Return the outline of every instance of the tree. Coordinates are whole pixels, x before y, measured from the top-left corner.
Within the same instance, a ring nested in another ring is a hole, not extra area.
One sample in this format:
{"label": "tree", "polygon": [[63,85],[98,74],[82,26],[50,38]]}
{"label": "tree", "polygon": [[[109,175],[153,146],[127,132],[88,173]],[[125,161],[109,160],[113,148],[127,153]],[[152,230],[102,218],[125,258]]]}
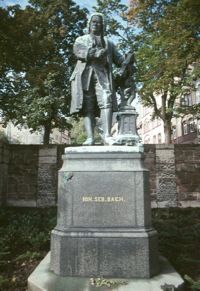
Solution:
{"label": "tree", "polygon": [[[65,1],[63,0],[29,0],[31,6],[27,6],[24,10],[18,6],[6,8],[8,18],[12,21],[18,24],[17,26],[19,37],[16,42],[14,37],[13,45],[17,44],[17,49],[15,56],[19,61],[11,63],[5,62],[7,67],[2,74],[4,81],[1,91],[1,95],[3,100],[0,105],[3,113],[4,121],[13,120],[15,124],[26,124],[34,131],[44,128],[44,143],[48,145],[50,133],[53,128],[65,129],[70,126],[66,117],[69,113],[70,93],[69,79],[74,63],[73,51],[72,47],[76,37],[81,34],[86,22],[86,9],[81,9],[71,0]],[[8,36],[9,32],[3,32]]]}
{"label": "tree", "polygon": [[192,1],[186,0],[132,0],[128,15],[129,23],[125,26],[120,22],[127,17],[127,8],[122,5],[120,0],[98,0],[96,11],[102,12],[106,15],[109,26],[108,32],[113,35],[117,36],[121,48],[126,48],[134,50],[137,64],[137,69],[136,80],[138,93],[144,105],[153,108],[154,112],[153,118],[158,117],[162,119],[164,123],[164,127],[166,143],[171,143],[171,120],[174,115],[175,110],[174,108],[175,102],[185,91],[188,86],[192,87],[193,80],[199,76],[199,70],[196,69],[191,73],[188,65],[199,62],[199,32],[200,22],[199,14],[200,2],[193,0]]}
{"label": "tree", "polygon": [[106,31],[110,38],[114,40],[117,44],[119,49],[124,53],[126,53],[130,50],[134,50],[135,48],[135,43],[136,31],[134,26],[130,26],[130,22],[127,17],[127,12],[128,14],[129,7],[121,2],[121,0],[97,0],[97,5],[93,7],[97,13],[98,12],[103,13],[105,18],[106,26]]}
{"label": "tree", "polygon": [[[15,116],[15,107],[12,96],[16,95],[16,92],[19,87],[19,81],[15,73],[22,71],[23,65],[24,53],[23,48],[19,49],[21,41],[26,43],[25,35],[26,35],[22,29],[18,29],[21,27],[21,20],[23,24],[24,17],[18,22],[17,18],[13,17],[16,11],[20,11],[19,6],[13,6],[6,9],[0,7],[0,53],[1,57],[0,66],[0,103],[1,115],[6,116],[11,118]],[[15,78],[16,78],[16,82],[13,82]]]}
{"label": "tree", "polygon": [[175,100],[188,90],[188,86],[192,86],[192,80],[198,77],[199,70],[195,70],[191,73],[188,66],[199,62],[200,54],[199,48],[200,26],[199,9],[200,11],[200,2],[193,0],[149,0],[145,1],[141,0],[136,1],[132,0],[132,7],[129,14],[132,24],[136,23],[141,29],[140,37],[138,43],[138,49],[136,55],[138,69],[137,76],[137,80],[141,87],[139,91],[142,101],[145,106],[153,107],[154,111],[154,117],[159,117],[163,120],[166,139],[166,143],[171,143],[171,122],[174,112]]}

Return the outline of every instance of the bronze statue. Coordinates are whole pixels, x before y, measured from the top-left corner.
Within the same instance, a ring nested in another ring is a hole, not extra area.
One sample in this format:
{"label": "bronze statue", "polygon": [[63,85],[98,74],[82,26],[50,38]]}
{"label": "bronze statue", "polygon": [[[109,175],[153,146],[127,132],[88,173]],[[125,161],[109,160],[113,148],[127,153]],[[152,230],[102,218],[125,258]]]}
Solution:
{"label": "bronze statue", "polygon": [[129,52],[126,57],[122,64],[121,68],[115,79],[115,85],[118,90],[118,92],[120,95],[120,109],[122,109],[127,108],[127,109],[132,107],[132,103],[136,96],[136,92],[134,75],[136,71],[135,64],[135,59],[134,54],[133,52]]}
{"label": "bronze statue", "polygon": [[87,134],[87,138],[83,145],[94,145],[94,137],[95,117],[101,115],[103,130],[103,135],[104,143],[108,145],[111,138],[112,113],[117,110],[117,101],[113,82],[112,67],[113,63],[120,67],[123,62],[123,58],[117,51],[113,43],[104,35],[105,29],[104,16],[100,13],[93,13],[88,22],[88,34],[78,37],[75,42],[74,47],[74,53],[77,58],[77,63],[71,78],[72,91],[71,114],[76,113],[80,113],[84,118],[85,127]]}

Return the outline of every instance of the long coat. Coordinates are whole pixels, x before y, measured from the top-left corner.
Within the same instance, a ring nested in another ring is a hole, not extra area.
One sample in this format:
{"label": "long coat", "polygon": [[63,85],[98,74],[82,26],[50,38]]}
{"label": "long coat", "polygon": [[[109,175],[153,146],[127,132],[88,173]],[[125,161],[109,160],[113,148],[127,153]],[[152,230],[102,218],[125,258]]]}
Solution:
{"label": "long coat", "polygon": [[[71,83],[71,87],[72,97],[70,110],[70,114],[77,113],[82,109],[83,101],[83,88],[82,77],[85,70],[87,66],[87,60],[88,52],[93,46],[93,40],[91,34],[86,34],[88,35],[81,36],[76,39],[74,46],[74,52],[78,60],[75,68],[70,79]],[[114,88],[112,72],[112,64],[115,63],[119,67],[123,61],[122,56],[118,53],[114,44],[105,37],[104,38],[105,42],[105,46],[107,50],[107,55],[108,71],[109,77],[110,89],[112,93],[112,99],[113,111],[117,111],[117,101],[115,92]]]}

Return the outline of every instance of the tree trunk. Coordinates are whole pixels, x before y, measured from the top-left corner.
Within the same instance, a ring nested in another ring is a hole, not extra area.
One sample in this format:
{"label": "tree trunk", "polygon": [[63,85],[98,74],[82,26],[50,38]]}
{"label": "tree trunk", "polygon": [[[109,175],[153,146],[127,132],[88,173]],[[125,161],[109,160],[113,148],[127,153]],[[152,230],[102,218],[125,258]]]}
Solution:
{"label": "tree trunk", "polygon": [[44,145],[49,145],[50,139],[51,128],[51,124],[49,123],[48,125],[47,123],[44,127],[44,131],[43,142]]}
{"label": "tree trunk", "polygon": [[166,144],[170,144],[172,143],[171,136],[171,120],[165,120],[164,123],[164,128],[165,138],[165,142]]}

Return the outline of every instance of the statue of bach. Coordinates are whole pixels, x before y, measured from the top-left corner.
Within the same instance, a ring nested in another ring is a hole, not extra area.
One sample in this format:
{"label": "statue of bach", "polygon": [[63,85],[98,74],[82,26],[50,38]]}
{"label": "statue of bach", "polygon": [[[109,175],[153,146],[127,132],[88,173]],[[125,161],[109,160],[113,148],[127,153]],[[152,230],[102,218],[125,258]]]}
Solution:
{"label": "statue of bach", "polygon": [[71,77],[72,93],[71,109],[70,110],[71,114],[78,113],[84,117],[84,123],[87,135],[87,138],[83,145],[94,145],[94,136],[95,118],[100,116],[102,121],[103,136],[104,144],[110,144],[112,120],[112,113],[117,110],[117,101],[113,82],[112,67],[113,63],[120,68],[123,62],[123,58],[117,51],[114,45],[104,34],[105,30],[105,26],[103,14],[99,13],[93,13],[88,22],[88,34],[78,37],[75,42],[74,47],[74,53],[77,59],[77,63]]}

